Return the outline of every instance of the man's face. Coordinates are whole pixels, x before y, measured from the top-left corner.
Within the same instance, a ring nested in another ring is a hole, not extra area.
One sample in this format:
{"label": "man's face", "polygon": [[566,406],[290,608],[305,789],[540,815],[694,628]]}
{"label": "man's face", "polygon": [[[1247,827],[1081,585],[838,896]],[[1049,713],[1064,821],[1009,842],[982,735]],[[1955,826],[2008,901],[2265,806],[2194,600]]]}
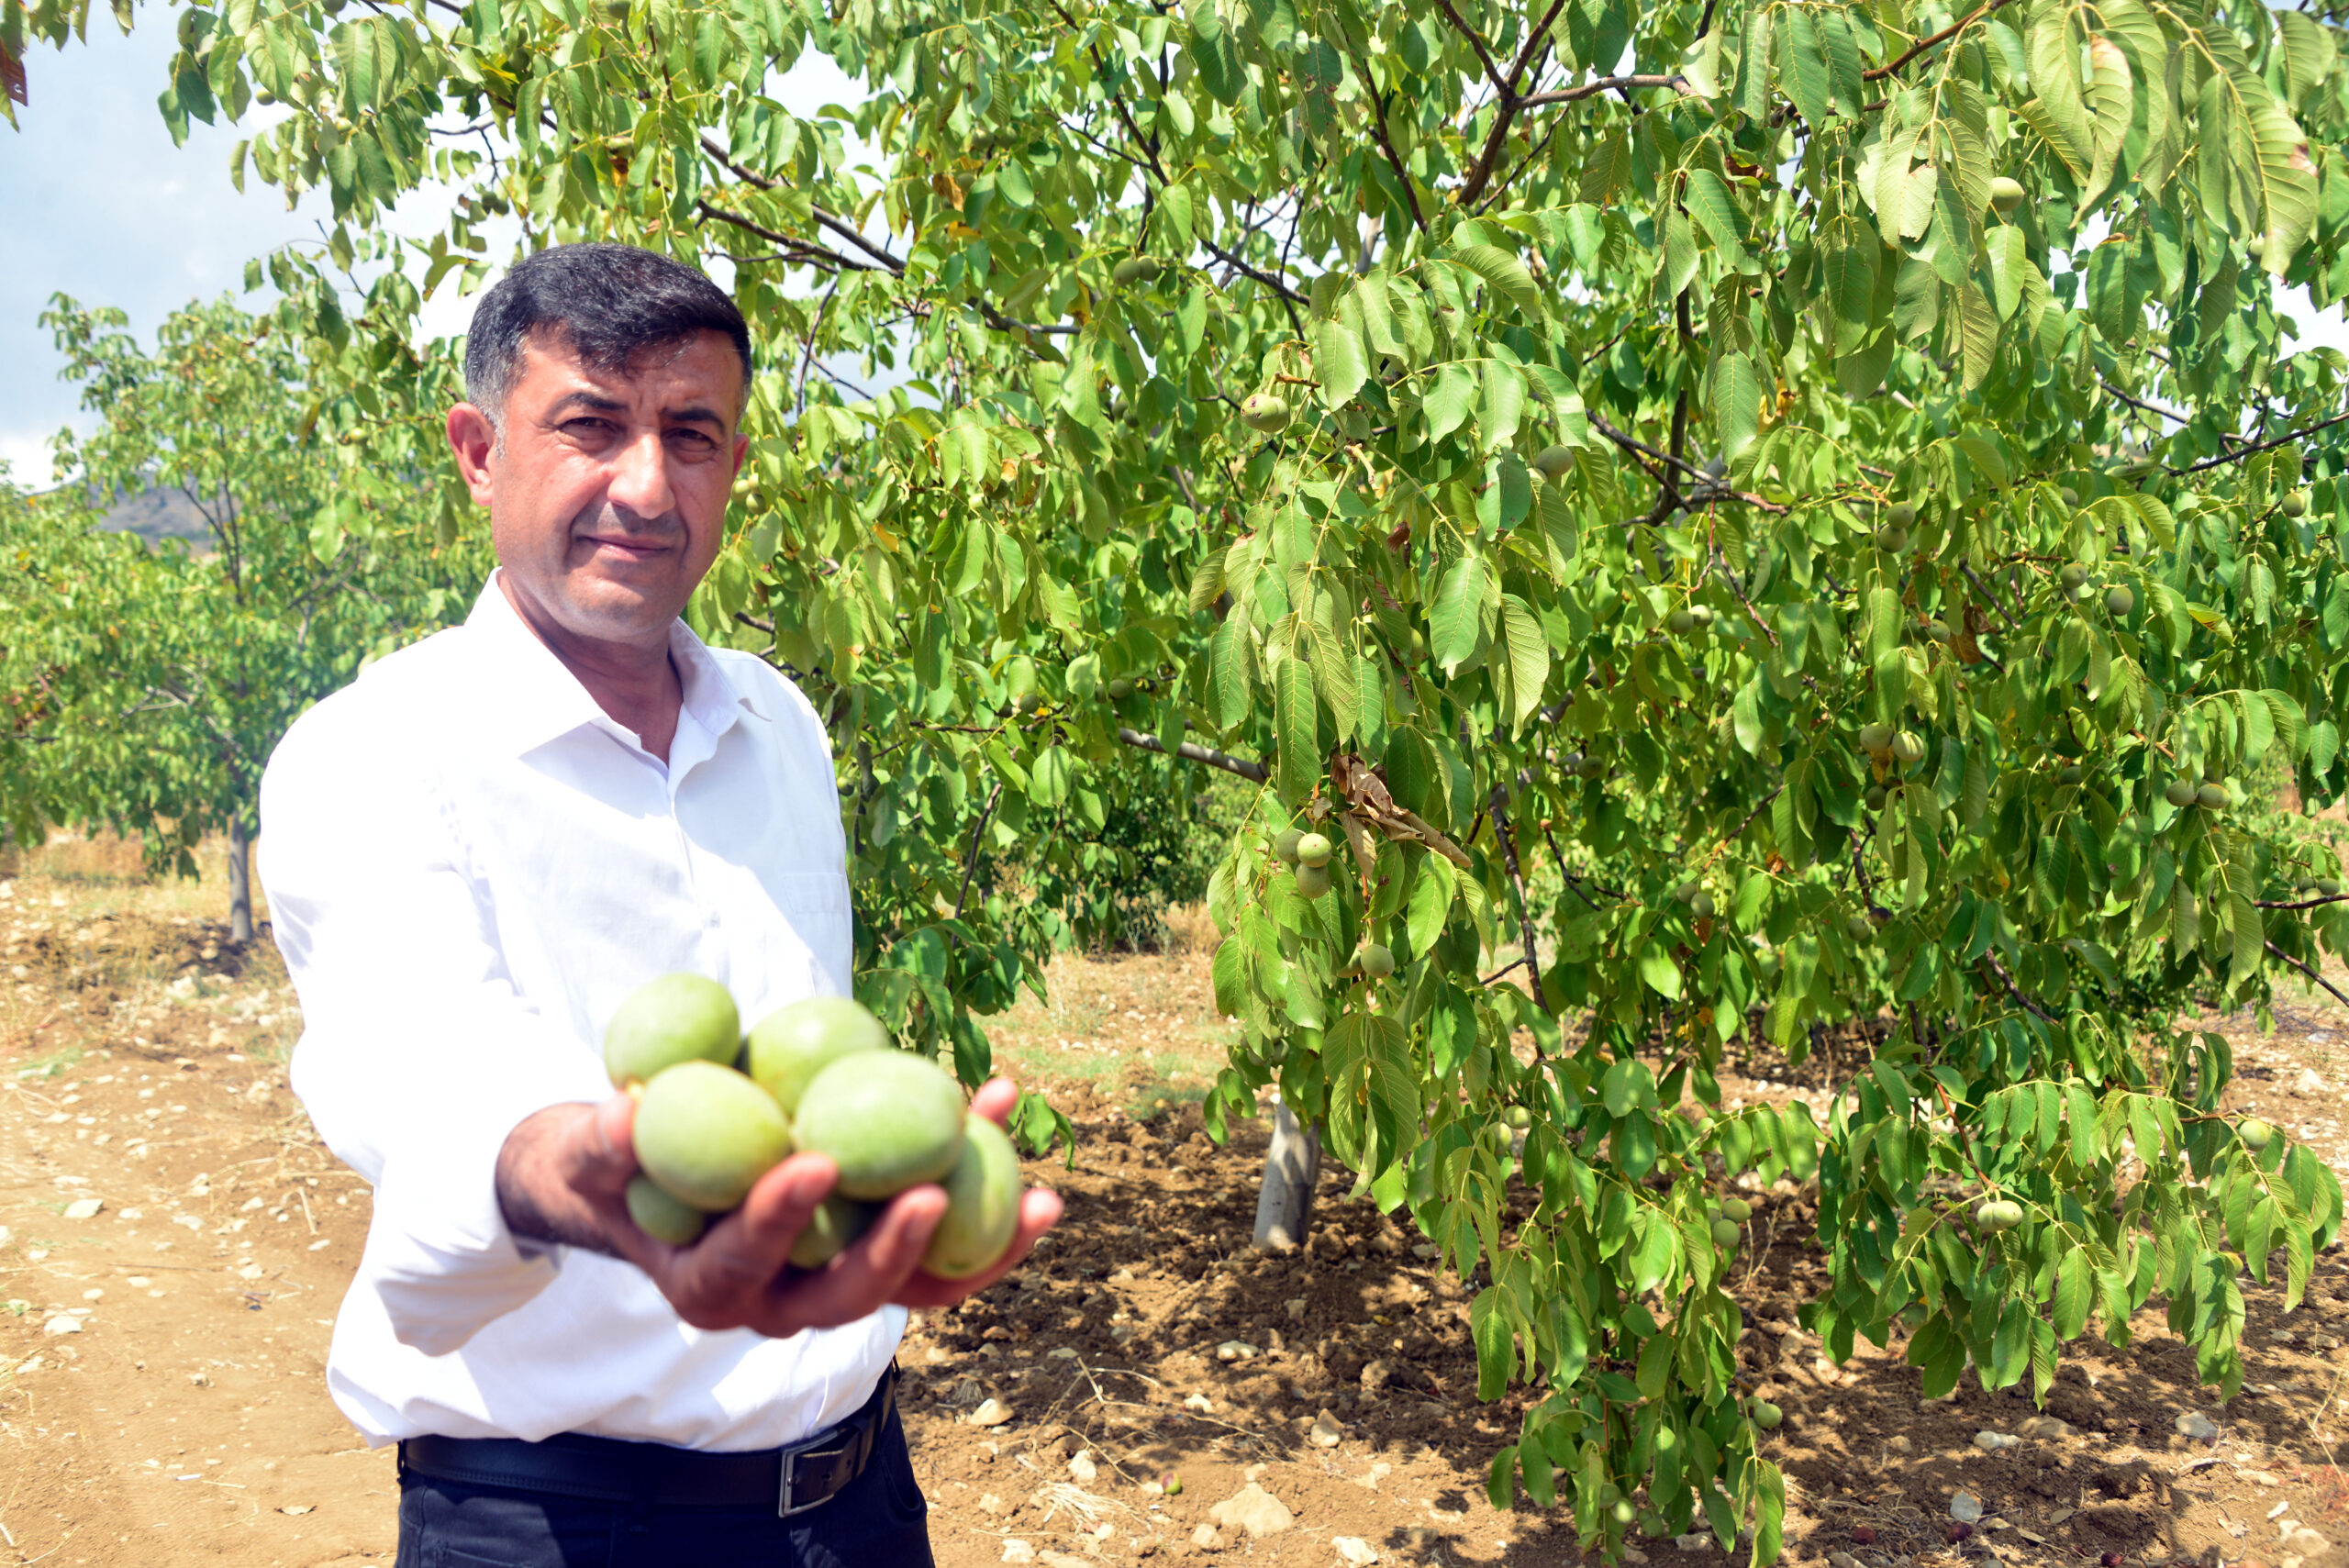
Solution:
{"label": "man's face", "polygon": [[719,550],[726,506],[748,442],[735,430],[744,390],[740,361],[726,336],[713,331],[651,351],[620,372],[599,372],[581,363],[558,336],[534,333],[525,345],[522,368],[494,429],[488,413],[466,403],[451,411],[448,435],[475,501],[491,508],[494,547],[509,588],[532,621],[592,642],[664,646],[668,629]]}

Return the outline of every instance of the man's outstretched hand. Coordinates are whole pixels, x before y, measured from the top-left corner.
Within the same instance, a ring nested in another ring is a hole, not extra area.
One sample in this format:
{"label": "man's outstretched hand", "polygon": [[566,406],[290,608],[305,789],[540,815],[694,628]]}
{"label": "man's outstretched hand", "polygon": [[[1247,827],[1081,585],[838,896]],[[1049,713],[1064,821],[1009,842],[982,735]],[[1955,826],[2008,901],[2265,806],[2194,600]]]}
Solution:
{"label": "man's outstretched hand", "polygon": [[[633,1223],[625,1206],[624,1188],[639,1169],[632,1149],[633,1099],[622,1094],[600,1104],[552,1106],[528,1118],[508,1136],[496,1164],[496,1191],[508,1224],[517,1233],[614,1254],[641,1267],[686,1323],[707,1329],[749,1328],[774,1338],[855,1321],[887,1303],[926,1308],[947,1306],[980,1291],[1014,1269],[1063,1211],[1061,1199],[1046,1188],[1030,1188],[1022,1197],[1018,1230],[1002,1259],[979,1275],[950,1281],[920,1271],[920,1259],[947,1207],[944,1190],[934,1184],[917,1186],[891,1200],[866,1232],[820,1271],[785,1273],[789,1251],[837,1180],[837,1168],[825,1155],[792,1154],[760,1179],[738,1209],[714,1222],[697,1240],[681,1248],[650,1238]],[[972,1109],[1002,1126],[1019,1099],[1012,1081],[996,1078],[977,1093]]]}

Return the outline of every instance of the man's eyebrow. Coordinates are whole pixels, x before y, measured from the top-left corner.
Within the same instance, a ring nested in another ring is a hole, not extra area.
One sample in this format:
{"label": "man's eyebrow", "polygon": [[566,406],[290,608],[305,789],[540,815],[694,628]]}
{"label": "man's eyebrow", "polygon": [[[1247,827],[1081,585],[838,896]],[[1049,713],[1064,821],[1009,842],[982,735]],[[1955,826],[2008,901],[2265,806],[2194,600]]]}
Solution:
{"label": "man's eyebrow", "polygon": [[690,405],[681,408],[662,410],[662,417],[665,422],[681,423],[711,424],[722,429],[728,425],[725,417],[717,411],[705,406]]}
{"label": "man's eyebrow", "polygon": [[623,402],[582,390],[567,394],[549,409],[547,417],[551,421],[575,412],[609,413],[625,413],[627,406]]}

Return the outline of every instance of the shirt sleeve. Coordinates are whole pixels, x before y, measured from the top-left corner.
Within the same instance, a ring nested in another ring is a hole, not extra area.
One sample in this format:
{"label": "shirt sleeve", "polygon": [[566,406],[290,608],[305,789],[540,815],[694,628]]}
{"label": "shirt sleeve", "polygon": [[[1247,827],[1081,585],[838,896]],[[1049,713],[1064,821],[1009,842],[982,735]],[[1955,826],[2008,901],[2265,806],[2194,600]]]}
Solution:
{"label": "shirt sleeve", "polygon": [[564,1250],[514,1235],[495,1195],[495,1164],[507,1136],[524,1119],[548,1106],[606,1096],[597,1056],[519,995],[495,940],[491,910],[468,870],[462,838],[416,736],[385,722],[362,684],[311,710],[273,753],[262,786],[259,866],[274,932],[304,1009],[305,1031],[292,1061],[292,1084],[328,1146],[375,1185],[375,1212],[357,1288],[374,1290],[399,1341],[433,1356],[456,1351],[484,1325],[530,1300],[556,1276]]}

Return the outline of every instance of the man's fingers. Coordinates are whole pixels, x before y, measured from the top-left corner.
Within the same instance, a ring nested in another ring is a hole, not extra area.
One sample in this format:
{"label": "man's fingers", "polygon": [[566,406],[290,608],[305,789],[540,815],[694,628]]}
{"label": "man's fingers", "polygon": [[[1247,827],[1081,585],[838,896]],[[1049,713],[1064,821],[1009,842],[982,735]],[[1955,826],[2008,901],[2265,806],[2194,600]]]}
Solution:
{"label": "man's fingers", "polygon": [[639,1168],[633,1148],[632,1132],[635,1100],[626,1094],[616,1095],[593,1107],[595,1114],[582,1125],[575,1155],[581,1186],[607,1192],[619,1193]]}
{"label": "man's fingers", "polygon": [[1019,1102],[1019,1092],[1015,1083],[1009,1078],[998,1077],[986,1084],[974,1095],[971,1107],[974,1113],[994,1121],[999,1126],[1008,1126],[1008,1119]]}
{"label": "man's fingers", "polygon": [[715,1221],[697,1241],[677,1251],[657,1283],[688,1321],[745,1312],[763,1296],[785,1265],[790,1248],[837,1180],[837,1169],[828,1158],[796,1154],[763,1176],[740,1208]]}
{"label": "man's fingers", "polygon": [[774,1309],[783,1333],[812,1326],[834,1326],[859,1318],[892,1300],[917,1271],[922,1256],[946,1209],[943,1189],[925,1184],[893,1198],[867,1231],[820,1271],[778,1282],[772,1292]]}

